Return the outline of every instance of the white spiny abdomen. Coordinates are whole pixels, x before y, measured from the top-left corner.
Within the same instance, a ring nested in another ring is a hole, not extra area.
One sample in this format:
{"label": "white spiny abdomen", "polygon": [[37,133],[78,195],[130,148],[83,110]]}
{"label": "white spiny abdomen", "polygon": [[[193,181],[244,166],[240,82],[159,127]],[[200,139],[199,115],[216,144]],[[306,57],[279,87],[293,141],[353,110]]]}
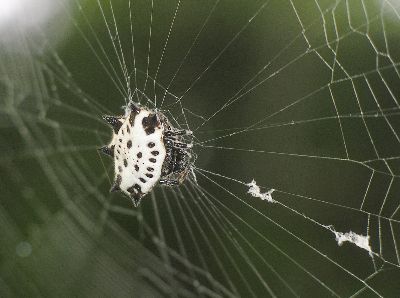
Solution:
{"label": "white spiny abdomen", "polygon": [[137,192],[140,186],[140,192],[144,195],[151,190],[161,177],[162,166],[165,159],[166,153],[165,147],[163,141],[163,134],[164,128],[162,124],[158,127],[150,134],[146,133],[142,123],[144,117],[148,117],[150,113],[148,110],[141,110],[135,117],[132,126],[130,122],[130,117],[126,117],[115,139],[114,157],[115,163],[115,173],[121,176],[120,188],[123,192],[129,195],[132,191],[132,187],[136,188]]}

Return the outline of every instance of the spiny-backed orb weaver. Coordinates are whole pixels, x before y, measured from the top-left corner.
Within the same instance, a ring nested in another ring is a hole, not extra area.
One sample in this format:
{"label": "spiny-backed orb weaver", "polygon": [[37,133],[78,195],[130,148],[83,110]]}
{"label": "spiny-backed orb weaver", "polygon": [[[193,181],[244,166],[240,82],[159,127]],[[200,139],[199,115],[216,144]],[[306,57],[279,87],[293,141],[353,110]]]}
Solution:
{"label": "spiny-backed orb weaver", "polygon": [[102,152],[114,158],[115,179],[110,191],[121,191],[130,197],[135,207],[139,205],[142,198],[158,183],[169,186],[176,186],[184,182],[190,171],[192,140],[192,131],[175,129],[164,114],[155,109],[150,109],[137,103],[130,102],[125,108],[125,116],[103,116],[104,120],[113,127],[113,136],[110,144],[98,149]]}

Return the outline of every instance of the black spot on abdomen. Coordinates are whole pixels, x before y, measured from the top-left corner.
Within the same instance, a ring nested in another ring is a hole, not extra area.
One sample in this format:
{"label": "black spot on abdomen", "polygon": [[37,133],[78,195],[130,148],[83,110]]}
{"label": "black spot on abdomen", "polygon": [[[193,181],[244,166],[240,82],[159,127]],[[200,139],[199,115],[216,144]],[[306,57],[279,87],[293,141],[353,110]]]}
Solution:
{"label": "black spot on abdomen", "polygon": [[133,193],[141,195],[142,194],[140,185],[136,184],[133,185],[127,189],[128,192],[132,194]]}
{"label": "black spot on abdomen", "polygon": [[156,114],[151,114],[147,117],[144,117],[142,121],[142,125],[147,135],[153,134],[155,131],[155,129],[160,123]]}
{"label": "black spot on abdomen", "polygon": [[154,133],[155,132],[155,128],[153,127],[149,127],[145,129],[146,134],[149,135]]}

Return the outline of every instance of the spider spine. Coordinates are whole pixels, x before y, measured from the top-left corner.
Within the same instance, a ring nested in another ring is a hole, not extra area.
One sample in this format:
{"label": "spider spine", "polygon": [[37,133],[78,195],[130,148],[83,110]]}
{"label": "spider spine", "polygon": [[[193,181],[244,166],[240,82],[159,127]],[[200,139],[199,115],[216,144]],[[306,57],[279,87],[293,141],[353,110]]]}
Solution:
{"label": "spider spine", "polygon": [[139,114],[140,110],[141,109],[139,104],[133,103],[135,102],[130,101],[128,104],[128,109],[129,107],[130,111],[136,114]]}
{"label": "spider spine", "polygon": [[113,127],[115,133],[117,134],[122,125],[122,123],[119,119],[119,118],[114,116],[104,115],[103,118],[107,123]]}
{"label": "spider spine", "polygon": [[120,175],[117,175],[117,176],[110,190],[110,192],[115,192],[121,190],[120,188],[121,180],[122,179]]}
{"label": "spider spine", "polygon": [[114,146],[108,147],[107,145],[97,149],[99,151],[102,153],[111,157],[114,157]]}
{"label": "spider spine", "polygon": [[141,199],[142,198],[134,197],[131,196],[131,200],[134,206],[134,207],[138,207],[140,205]]}

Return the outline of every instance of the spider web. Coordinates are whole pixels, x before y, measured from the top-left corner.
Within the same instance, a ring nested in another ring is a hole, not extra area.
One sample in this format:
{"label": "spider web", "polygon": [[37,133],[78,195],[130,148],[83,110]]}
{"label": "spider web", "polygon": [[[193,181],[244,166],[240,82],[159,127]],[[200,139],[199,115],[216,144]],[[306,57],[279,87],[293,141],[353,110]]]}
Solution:
{"label": "spider web", "polygon": [[[42,28],[34,36],[17,30],[13,34],[20,37],[18,51],[4,46],[1,51],[0,161],[2,198],[0,212],[2,235],[0,287],[3,295],[63,296],[200,296],[204,297],[269,296],[363,296],[394,297],[400,294],[400,214],[399,61],[400,57],[398,33],[400,26],[399,3],[395,1],[224,1],[85,1],[77,0],[67,4],[60,1],[61,9],[71,27],[59,43]],[[102,114],[121,114],[129,99],[163,111],[176,127],[193,130],[194,139],[193,177],[177,188],[156,187],[136,210],[126,197],[108,192],[113,178],[112,161],[95,151],[108,142],[112,133],[101,119]]]}

